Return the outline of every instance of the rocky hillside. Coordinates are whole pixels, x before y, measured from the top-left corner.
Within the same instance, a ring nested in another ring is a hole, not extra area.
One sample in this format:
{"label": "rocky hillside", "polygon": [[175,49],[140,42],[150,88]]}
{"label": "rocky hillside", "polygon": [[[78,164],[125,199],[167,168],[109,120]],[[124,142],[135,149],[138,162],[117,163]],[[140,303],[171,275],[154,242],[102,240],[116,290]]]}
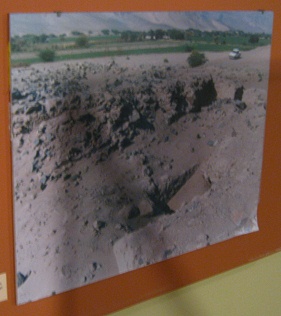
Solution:
{"label": "rocky hillside", "polygon": [[182,29],[186,29],[190,28],[208,31],[219,30],[217,31],[238,30],[251,33],[272,33],[272,26],[273,12],[243,11],[226,11],[214,12],[210,11],[204,12],[170,12],[130,12],[82,13],[42,14],[12,14],[10,18],[11,24],[11,35],[38,34],[68,34],[72,31],[78,31],[86,33],[91,30],[94,34],[104,29],[131,30],[142,30],[146,31],[159,28],[166,29],[171,28]]}

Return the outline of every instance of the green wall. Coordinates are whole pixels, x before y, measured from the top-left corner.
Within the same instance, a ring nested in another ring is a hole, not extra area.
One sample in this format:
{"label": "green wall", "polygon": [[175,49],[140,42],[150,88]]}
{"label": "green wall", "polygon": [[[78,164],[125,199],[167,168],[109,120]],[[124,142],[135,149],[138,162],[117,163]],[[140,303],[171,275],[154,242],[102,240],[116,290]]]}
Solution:
{"label": "green wall", "polygon": [[136,305],[110,315],[115,316],[141,316],[145,315],[162,316],[184,315],[193,316],[261,316],[281,316],[281,251],[275,254],[213,277],[145,302]]}

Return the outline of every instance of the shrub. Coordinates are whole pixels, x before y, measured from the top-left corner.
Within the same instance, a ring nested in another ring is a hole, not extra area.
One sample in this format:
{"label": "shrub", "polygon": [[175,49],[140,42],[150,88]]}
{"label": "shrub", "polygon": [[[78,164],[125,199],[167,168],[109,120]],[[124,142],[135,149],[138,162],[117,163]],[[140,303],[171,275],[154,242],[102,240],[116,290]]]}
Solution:
{"label": "shrub", "polygon": [[201,65],[205,63],[207,60],[204,54],[194,50],[194,52],[193,50],[187,60],[189,65],[192,67],[196,67]]}
{"label": "shrub", "polygon": [[259,36],[255,34],[253,35],[251,35],[249,39],[249,43],[253,44],[257,44],[259,41]]}
{"label": "shrub", "polygon": [[77,47],[88,47],[89,45],[89,38],[85,35],[81,35],[76,39],[75,43]]}
{"label": "shrub", "polygon": [[51,49],[46,49],[41,51],[40,51],[39,55],[40,59],[41,59],[45,62],[50,62],[54,61],[55,57],[55,51]]}

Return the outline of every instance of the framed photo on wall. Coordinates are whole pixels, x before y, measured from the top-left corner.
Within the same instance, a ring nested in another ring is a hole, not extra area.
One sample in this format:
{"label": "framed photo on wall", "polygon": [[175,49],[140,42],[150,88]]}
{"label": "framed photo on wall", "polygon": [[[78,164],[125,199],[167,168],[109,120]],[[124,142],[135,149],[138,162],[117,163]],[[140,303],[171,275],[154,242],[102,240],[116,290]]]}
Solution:
{"label": "framed photo on wall", "polygon": [[257,210],[259,201],[270,62],[273,13],[268,11],[156,11],[136,12],[38,13],[10,14],[11,72],[11,121],[14,217],[17,285],[17,303],[21,304],[37,300],[145,267],[246,234],[257,232],[259,228]]}

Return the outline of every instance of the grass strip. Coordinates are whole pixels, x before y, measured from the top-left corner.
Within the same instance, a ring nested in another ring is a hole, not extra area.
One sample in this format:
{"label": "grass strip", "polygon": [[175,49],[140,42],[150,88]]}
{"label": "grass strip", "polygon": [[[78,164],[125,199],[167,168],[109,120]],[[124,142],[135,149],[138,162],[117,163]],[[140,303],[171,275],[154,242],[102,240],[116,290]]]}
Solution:
{"label": "grass strip", "polygon": [[[207,52],[217,52],[230,51],[233,49],[233,45],[219,45],[208,43],[193,43],[193,46],[183,45],[168,47],[147,48],[129,49],[122,49],[94,52],[84,52],[76,54],[67,54],[56,56],[54,61],[61,61],[85,59],[121,56],[137,55],[146,54],[154,54],[177,53],[182,53],[186,52],[188,54],[190,50],[195,50]],[[11,66],[13,67],[26,66],[37,63],[41,63],[43,62],[38,56],[33,58],[21,59],[11,59]],[[248,45],[241,48],[241,50],[250,50],[262,45],[255,46],[251,45]]]}

